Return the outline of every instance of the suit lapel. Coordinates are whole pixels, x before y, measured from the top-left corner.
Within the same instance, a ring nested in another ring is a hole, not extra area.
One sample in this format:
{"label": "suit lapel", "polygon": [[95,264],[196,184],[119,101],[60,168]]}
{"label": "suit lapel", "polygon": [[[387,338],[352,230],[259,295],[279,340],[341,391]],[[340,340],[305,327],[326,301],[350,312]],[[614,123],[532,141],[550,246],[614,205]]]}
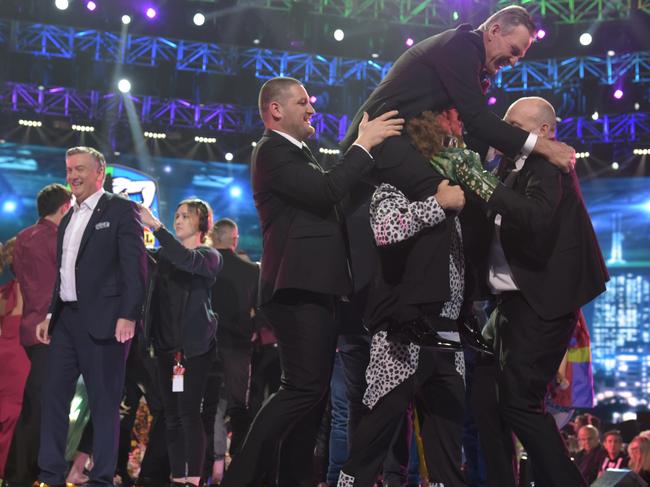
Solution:
{"label": "suit lapel", "polygon": [[77,261],[81,255],[86,245],[92,234],[95,230],[95,226],[99,221],[99,220],[106,208],[110,198],[106,192],[99,200],[92,214],[84,231],[77,256]]}

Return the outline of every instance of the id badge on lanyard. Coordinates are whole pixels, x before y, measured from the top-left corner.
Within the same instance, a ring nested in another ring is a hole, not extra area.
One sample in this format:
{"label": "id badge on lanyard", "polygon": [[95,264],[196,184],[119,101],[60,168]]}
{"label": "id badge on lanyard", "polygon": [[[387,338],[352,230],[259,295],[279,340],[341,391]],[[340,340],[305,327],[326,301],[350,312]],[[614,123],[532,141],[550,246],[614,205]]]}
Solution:
{"label": "id badge on lanyard", "polygon": [[176,352],[175,357],[175,363],[172,369],[173,374],[172,377],[172,392],[184,392],[184,379],[185,369],[182,364],[182,356],[181,352]]}

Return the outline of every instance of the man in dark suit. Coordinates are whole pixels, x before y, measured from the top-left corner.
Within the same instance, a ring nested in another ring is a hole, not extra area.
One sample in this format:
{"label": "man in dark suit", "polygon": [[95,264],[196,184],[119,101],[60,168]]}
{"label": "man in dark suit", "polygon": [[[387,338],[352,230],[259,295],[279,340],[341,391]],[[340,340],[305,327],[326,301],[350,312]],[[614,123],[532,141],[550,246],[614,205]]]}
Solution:
{"label": "man in dark suit", "polygon": [[112,486],[117,456],[119,424],[119,405],[123,391],[126,361],[129,343],[135,332],[135,322],[141,318],[145,286],[146,258],[142,228],[135,203],[102,190],[106,165],[104,156],[93,148],[75,147],[66,152],[67,181],[76,199],[73,209],[63,219],[58,230],[57,255],[57,278],[50,307],[50,317],[37,326],[37,336],[41,342],[50,344],[48,358],[48,376],[44,387],[39,464],[41,473],[39,478],[44,485],[55,486],[64,485],[67,463],[64,456],[69,419],[68,415],[78,377],[82,373],[88,394],[94,430],[93,449],[94,464],[88,486]]}
{"label": "man in dark suit", "polygon": [[396,111],[388,112],[369,122],[366,114],[359,126],[359,135],[339,164],[327,171],[323,170],[304,142],[315,131],[309,122],[314,112],[305,89],[296,79],[276,78],[266,82],[260,91],[259,108],[266,130],[252,155],[252,181],[255,201],[263,234],[263,253],[259,292],[262,311],[270,322],[277,337],[282,366],[282,383],[280,389],[262,408],[254,420],[241,451],[233,460],[222,485],[229,487],[257,486],[274,468],[275,452],[280,452],[278,483],[280,487],[305,487],[314,485],[312,459],[315,440],[327,397],[338,332],[335,325],[338,300],[352,293],[353,287],[345,224],[339,204],[354,185],[374,164],[369,151],[386,138],[400,133],[404,119],[395,119]]}
{"label": "man in dark suit", "polygon": [[[219,318],[219,326],[217,332],[218,352],[218,367],[224,380],[219,395],[226,399],[226,415],[229,419],[231,432],[230,453],[231,457],[237,454],[240,448],[250,424],[249,407],[249,397],[253,328],[253,313],[256,305],[259,274],[259,266],[239,256],[236,251],[239,239],[238,225],[232,220],[224,217],[215,223],[210,233],[213,245],[223,256],[224,265],[212,289],[212,306]],[[221,471],[223,474],[223,457],[215,461],[216,465],[220,459]],[[216,428],[218,432],[224,428]]]}
{"label": "man in dark suit", "polygon": [[[532,460],[536,484],[548,487],[582,486],[587,485],[568,455],[552,416],[544,411],[544,399],[548,384],[553,380],[567,348],[578,318],[579,308],[603,292],[608,275],[580,190],[575,171],[565,174],[541,156],[533,155],[515,160],[504,159],[498,168],[502,183],[480,169],[471,174],[462,168],[456,168],[460,182],[467,187],[476,188],[477,174],[485,184],[478,192],[487,203],[490,231],[484,245],[485,279],[498,304],[494,315],[496,364],[495,378],[498,401],[491,417],[487,413],[485,396],[474,401],[490,486],[512,487],[516,484],[512,467],[511,430],[519,438]],[[509,108],[504,120],[511,125],[537,134],[540,139],[554,139],[556,121],[553,107],[542,98],[521,98]]]}
{"label": "man in dark suit", "polygon": [[[496,74],[501,67],[514,64],[525,55],[535,35],[536,26],[524,8],[514,6],[503,9],[489,18],[476,30],[465,24],[426,39],[407,50],[394,64],[386,76],[358,111],[342,144],[346,148],[356,136],[358,124],[364,112],[371,114],[389,109],[397,109],[407,121],[427,110],[439,111],[453,106],[458,110],[468,133],[466,140],[493,146],[512,157],[533,151],[546,157],[555,164],[568,168],[575,156],[573,149],[562,143],[539,138],[518,127],[509,126],[489,110],[485,103],[484,89],[487,77]],[[389,312],[402,323],[422,319],[422,304],[442,303],[449,298],[449,280],[440,276],[447,276],[449,245],[453,218],[446,223],[422,232],[413,240],[399,291],[399,307]],[[378,182],[386,182],[398,188],[412,201],[422,201],[433,195],[442,179],[432,168],[428,161],[411,145],[406,135],[388,139],[371,151],[376,163],[371,175]]]}

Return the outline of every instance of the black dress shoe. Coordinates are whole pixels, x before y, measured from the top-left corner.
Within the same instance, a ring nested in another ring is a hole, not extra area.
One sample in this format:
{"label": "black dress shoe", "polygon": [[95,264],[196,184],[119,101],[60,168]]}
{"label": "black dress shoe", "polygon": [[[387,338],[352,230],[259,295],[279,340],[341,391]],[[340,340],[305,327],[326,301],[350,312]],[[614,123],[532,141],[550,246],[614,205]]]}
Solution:
{"label": "black dress shoe", "polygon": [[476,317],[472,316],[459,321],[458,329],[462,344],[469,348],[488,355],[495,355],[492,346],[486,341],[482,335],[480,326]]}
{"label": "black dress shoe", "polygon": [[405,344],[412,343],[434,349],[446,351],[462,351],[462,346],[460,342],[446,339],[440,336],[431,322],[424,316],[403,322],[394,322],[390,324],[387,330],[387,340],[392,342]]}

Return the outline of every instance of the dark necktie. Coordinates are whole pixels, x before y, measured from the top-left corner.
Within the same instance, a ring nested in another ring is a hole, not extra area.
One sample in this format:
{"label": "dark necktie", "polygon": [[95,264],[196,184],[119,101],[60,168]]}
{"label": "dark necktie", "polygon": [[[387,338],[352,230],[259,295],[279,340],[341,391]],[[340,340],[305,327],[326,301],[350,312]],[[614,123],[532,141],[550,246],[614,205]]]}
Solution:
{"label": "dark necktie", "polygon": [[317,160],[307,145],[303,143],[302,147],[301,149],[303,153],[307,158],[309,161],[315,164],[322,170],[322,168]]}

